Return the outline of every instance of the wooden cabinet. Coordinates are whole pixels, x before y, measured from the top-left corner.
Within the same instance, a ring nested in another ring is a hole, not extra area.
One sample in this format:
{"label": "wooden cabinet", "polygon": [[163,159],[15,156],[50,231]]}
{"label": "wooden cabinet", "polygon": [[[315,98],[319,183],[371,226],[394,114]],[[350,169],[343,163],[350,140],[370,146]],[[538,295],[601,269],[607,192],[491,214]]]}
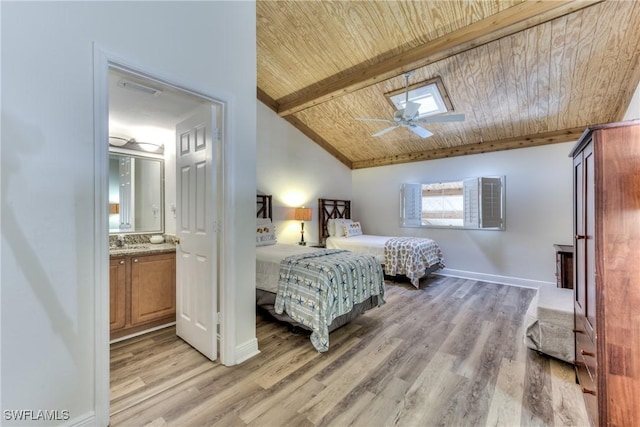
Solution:
{"label": "wooden cabinet", "polygon": [[593,425],[612,425],[625,426],[640,425],[640,300],[640,120],[597,126],[587,129],[570,154],[574,159],[574,304],[576,356],[576,374],[583,391],[588,412]]}
{"label": "wooden cabinet", "polygon": [[110,275],[111,339],[119,338],[151,328],[175,321],[176,305],[176,268],[175,253],[160,253],[162,254],[116,257],[112,258],[110,262]]}
{"label": "wooden cabinet", "polygon": [[556,269],[557,287],[562,288],[573,289],[573,246],[556,244],[554,246],[556,250]]}
{"label": "wooden cabinet", "polygon": [[126,317],[126,293],[127,265],[125,259],[121,258],[119,259],[110,259],[110,266],[109,274],[110,284],[110,329],[111,331],[125,327]]}
{"label": "wooden cabinet", "polygon": [[131,324],[136,325],[164,318],[171,315],[175,321],[176,303],[175,270],[176,266],[175,253],[149,256],[132,257],[131,276]]}

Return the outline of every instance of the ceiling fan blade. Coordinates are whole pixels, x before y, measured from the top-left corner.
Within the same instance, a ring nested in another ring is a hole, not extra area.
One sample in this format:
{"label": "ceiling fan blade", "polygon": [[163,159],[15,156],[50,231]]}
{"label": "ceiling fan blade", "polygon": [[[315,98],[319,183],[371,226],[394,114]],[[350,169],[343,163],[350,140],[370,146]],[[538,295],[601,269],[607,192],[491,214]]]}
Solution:
{"label": "ceiling fan blade", "polygon": [[399,125],[395,125],[397,126],[392,126],[384,129],[372,135],[373,137],[377,137],[385,134],[399,127]]}
{"label": "ceiling fan blade", "polygon": [[426,138],[431,136],[434,134],[428,130],[416,125],[412,124],[407,126],[408,129],[414,133],[422,138]]}
{"label": "ceiling fan blade", "polygon": [[356,120],[361,121],[368,121],[381,122],[390,123],[394,123],[394,121],[388,119],[374,118],[356,118]]}
{"label": "ceiling fan blade", "polygon": [[431,123],[450,122],[465,121],[465,114],[446,114],[444,115],[437,115],[424,117],[419,119],[413,120],[414,123],[418,122],[421,123]]}
{"label": "ceiling fan blade", "polygon": [[404,109],[402,116],[405,120],[411,120],[417,113],[420,107],[420,104],[414,102],[408,101]]}

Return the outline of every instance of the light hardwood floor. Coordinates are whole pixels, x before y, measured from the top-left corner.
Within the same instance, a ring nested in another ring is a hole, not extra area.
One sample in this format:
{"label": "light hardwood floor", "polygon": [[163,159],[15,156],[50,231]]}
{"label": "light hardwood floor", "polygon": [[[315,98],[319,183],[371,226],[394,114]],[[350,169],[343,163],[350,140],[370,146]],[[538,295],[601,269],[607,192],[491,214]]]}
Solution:
{"label": "light hardwood floor", "polygon": [[437,276],[422,281],[420,291],[407,284],[387,282],[387,303],[330,334],[330,351],[322,354],[316,352],[306,335],[291,333],[288,328],[258,315],[257,332],[261,354],[237,366],[227,367],[207,360],[177,337],[172,327],[111,345],[111,426],[390,426],[587,426],[588,422],[581,392],[576,384],[572,366],[529,350],[523,344],[523,318],[534,291],[529,289]]}

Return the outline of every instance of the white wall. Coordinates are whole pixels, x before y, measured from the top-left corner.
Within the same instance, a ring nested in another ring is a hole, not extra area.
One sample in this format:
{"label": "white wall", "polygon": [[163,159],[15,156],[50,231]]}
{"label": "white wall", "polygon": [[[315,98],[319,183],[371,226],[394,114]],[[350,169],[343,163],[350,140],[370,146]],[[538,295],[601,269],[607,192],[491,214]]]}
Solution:
{"label": "white wall", "polygon": [[300,240],[300,222],[293,219],[293,208],[305,205],[313,209],[311,222],[305,223],[305,241],[318,242],[318,198],[332,198],[347,199],[351,198],[351,170],[263,104],[258,101],[257,118],[258,127],[257,142],[257,188],[260,193],[273,195],[273,219],[276,226],[276,237],[280,243],[294,243]]}
{"label": "white wall", "polygon": [[[404,164],[353,171],[353,195],[352,216],[362,222],[365,233],[371,234],[430,237],[439,242],[444,254],[448,274],[529,286],[555,282],[555,243],[572,244],[572,162],[568,155],[573,143],[561,144]],[[506,231],[460,230],[416,228],[402,228],[399,224],[399,187],[404,182],[436,182],[485,175],[506,175]]]}
{"label": "white wall", "polygon": [[42,423],[2,421],[6,425],[98,423],[95,419],[94,386],[97,367],[94,363],[94,302],[96,271],[94,260],[94,148],[93,43],[122,57],[206,94],[228,101],[229,182],[235,189],[224,202],[233,214],[225,228],[234,244],[225,253],[236,296],[232,309],[237,327],[233,340],[239,348],[255,339],[254,269],[244,267],[254,263],[253,229],[243,226],[253,219],[256,186],[255,163],[256,79],[255,2],[16,2],[1,2],[2,101],[1,158],[1,341],[1,404],[4,409],[68,410],[72,420]]}

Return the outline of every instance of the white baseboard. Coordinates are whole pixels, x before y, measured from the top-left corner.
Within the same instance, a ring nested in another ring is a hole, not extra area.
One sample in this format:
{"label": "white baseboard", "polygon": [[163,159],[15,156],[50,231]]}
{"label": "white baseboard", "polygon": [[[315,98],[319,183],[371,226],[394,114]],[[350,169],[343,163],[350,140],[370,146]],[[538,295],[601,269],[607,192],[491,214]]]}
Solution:
{"label": "white baseboard", "polygon": [[108,343],[111,344],[116,343],[124,340],[132,338],[152,332],[158,330],[166,328],[171,326],[176,325],[176,321],[168,323],[162,325],[151,328],[118,338],[112,340]]}
{"label": "white baseboard", "polygon": [[258,343],[257,338],[253,338],[245,343],[236,347],[235,358],[236,364],[239,364],[259,354],[260,352],[258,348]]}
{"label": "white baseboard", "polygon": [[444,268],[432,274],[453,277],[457,277],[472,280],[482,281],[507,285],[514,286],[538,289],[542,286],[546,286],[551,285],[555,286],[556,284],[552,282],[540,281],[533,280],[514,277],[494,275],[481,273]]}
{"label": "white baseboard", "polygon": [[68,426],[73,427],[96,427],[97,423],[96,419],[95,412],[92,411],[74,419],[70,420]]}

